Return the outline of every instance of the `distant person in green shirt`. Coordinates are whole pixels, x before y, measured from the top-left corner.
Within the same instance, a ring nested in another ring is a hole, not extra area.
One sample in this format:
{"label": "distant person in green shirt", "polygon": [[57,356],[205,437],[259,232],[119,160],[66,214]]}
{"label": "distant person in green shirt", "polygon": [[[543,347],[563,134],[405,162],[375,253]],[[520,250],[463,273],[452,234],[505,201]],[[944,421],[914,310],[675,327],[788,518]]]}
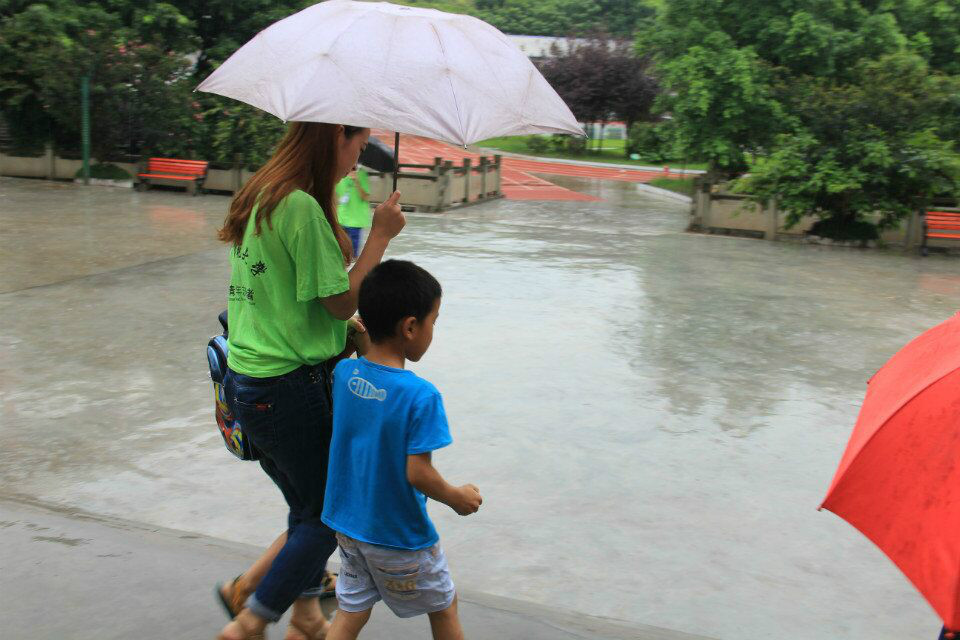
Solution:
{"label": "distant person in green shirt", "polygon": [[369,239],[351,269],[352,245],[337,219],[335,187],[354,167],[370,135],[370,129],[333,124],[293,122],[273,156],[234,197],[219,238],[230,245],[231,274],[228,292],[229,352],[224,387],[234,415],[259,455],[260,465],[279,488],[290,509],[285,524],[286,532],[255,566],[269,567],[242,609],[217,637],[221,640],[247,640],[261,637],[268,622],[275,622],[293,605],[288,637],[321,638],[329,625],[318,604],[327,559],[337,546],[335,534],[321,521],[332,427],[331,372],[336,359],[353,353],[347,344],[348,323],[357,311],[360,282],[380,261],[389,243],[406,224],[395,192],[374,211]]}
{"label": "distant person in green shirt", "polygon": [[338,201],[338,216],[340,222],[351,241],[353,249],[353,255],[359,255],[363,230],[369,228],[371,224],[371,214],[369,202],[369,196],[370,188],[368,175],[362,167],[359,167],[337,184],[336,193]]}

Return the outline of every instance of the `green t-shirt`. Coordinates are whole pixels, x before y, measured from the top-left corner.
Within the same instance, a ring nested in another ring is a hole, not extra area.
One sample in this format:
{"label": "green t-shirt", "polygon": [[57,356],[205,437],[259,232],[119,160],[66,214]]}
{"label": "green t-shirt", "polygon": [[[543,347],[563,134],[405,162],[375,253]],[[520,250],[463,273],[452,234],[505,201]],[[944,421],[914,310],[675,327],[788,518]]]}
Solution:
{"label": "green t-shirt", "polygon": [[367,228],[371,226],[372,216],[369,203],[361,197],[358,185],[367,193],[371,193],[367,172],[359,168],[356,173],[356,180],[348,176],[344,178],[336,185],[336,196],[338,204],[338,219],[341,225],[346,227]]}
{"label": "green t-shirt", "polygon": [[345,348],[346,322],[335,319],[318,299],[349,291],[349,281],[339,244],[317,201],[307,193],[298,190],[291,193],[279,203],[270,219],[271,226],[263,222],[260,235],[255,235],[255,207],[251,216],[241,245],[230,250],[231,276],[228,303],[229,333],[228,365],[233,371],[253,377],[271,377],[285,374],[305,364],[317,364],[338,354]]}

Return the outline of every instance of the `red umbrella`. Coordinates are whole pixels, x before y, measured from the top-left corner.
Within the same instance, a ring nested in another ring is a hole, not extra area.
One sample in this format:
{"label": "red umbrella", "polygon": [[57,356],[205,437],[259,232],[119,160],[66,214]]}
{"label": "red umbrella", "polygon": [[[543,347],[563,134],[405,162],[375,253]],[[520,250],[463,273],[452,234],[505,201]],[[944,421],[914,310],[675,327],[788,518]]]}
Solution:
{"label": "red umbrella", "polygon": [[960,313],[916,338],[891,358],[869,382],[865,399],[851,437],[822,506],[843,518],[875,543],[892,560],[934,608],[949,629],[960,630]]}

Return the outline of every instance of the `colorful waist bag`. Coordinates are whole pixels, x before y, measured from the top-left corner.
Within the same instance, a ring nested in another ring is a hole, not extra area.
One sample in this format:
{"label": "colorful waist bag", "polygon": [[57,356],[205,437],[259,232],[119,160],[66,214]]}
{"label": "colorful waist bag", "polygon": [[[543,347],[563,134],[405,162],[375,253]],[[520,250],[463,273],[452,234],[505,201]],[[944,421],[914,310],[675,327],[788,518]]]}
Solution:
{"label": "colorful waist bag", "polygon": [[228,450],[241,460],[255,460],[259,458],[259,454],[244,435],[241,424],[235,419],[229,404],[224,385],[224,380],[227,370],[228,346],[228,329],[227,312],[223,311],[219,316],[219,320],[224,329],[223,334],[212,337],[209,341],[207,347],[207,354],[210,373],[214,388],[215,414],[217,424],[225,445]]}

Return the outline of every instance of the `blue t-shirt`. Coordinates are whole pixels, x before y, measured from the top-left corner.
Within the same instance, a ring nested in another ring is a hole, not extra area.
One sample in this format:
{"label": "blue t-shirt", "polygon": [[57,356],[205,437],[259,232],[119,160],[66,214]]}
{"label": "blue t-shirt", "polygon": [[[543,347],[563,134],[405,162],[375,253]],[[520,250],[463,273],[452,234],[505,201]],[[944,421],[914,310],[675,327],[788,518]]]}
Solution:
{"label": "blue t-shirt", "polygon": [[334,371],[333,394],[333,431],[322,520],[331,528],[363,542],[394,548],[414,550],[428,548],[440,539],[426,511],[426,497],[408,482],[406,471],[407,456],[429,452],[449,445],[452,441],[440,393],[432,384],[410,371],[384,366],[361,358],[340,361]]}

